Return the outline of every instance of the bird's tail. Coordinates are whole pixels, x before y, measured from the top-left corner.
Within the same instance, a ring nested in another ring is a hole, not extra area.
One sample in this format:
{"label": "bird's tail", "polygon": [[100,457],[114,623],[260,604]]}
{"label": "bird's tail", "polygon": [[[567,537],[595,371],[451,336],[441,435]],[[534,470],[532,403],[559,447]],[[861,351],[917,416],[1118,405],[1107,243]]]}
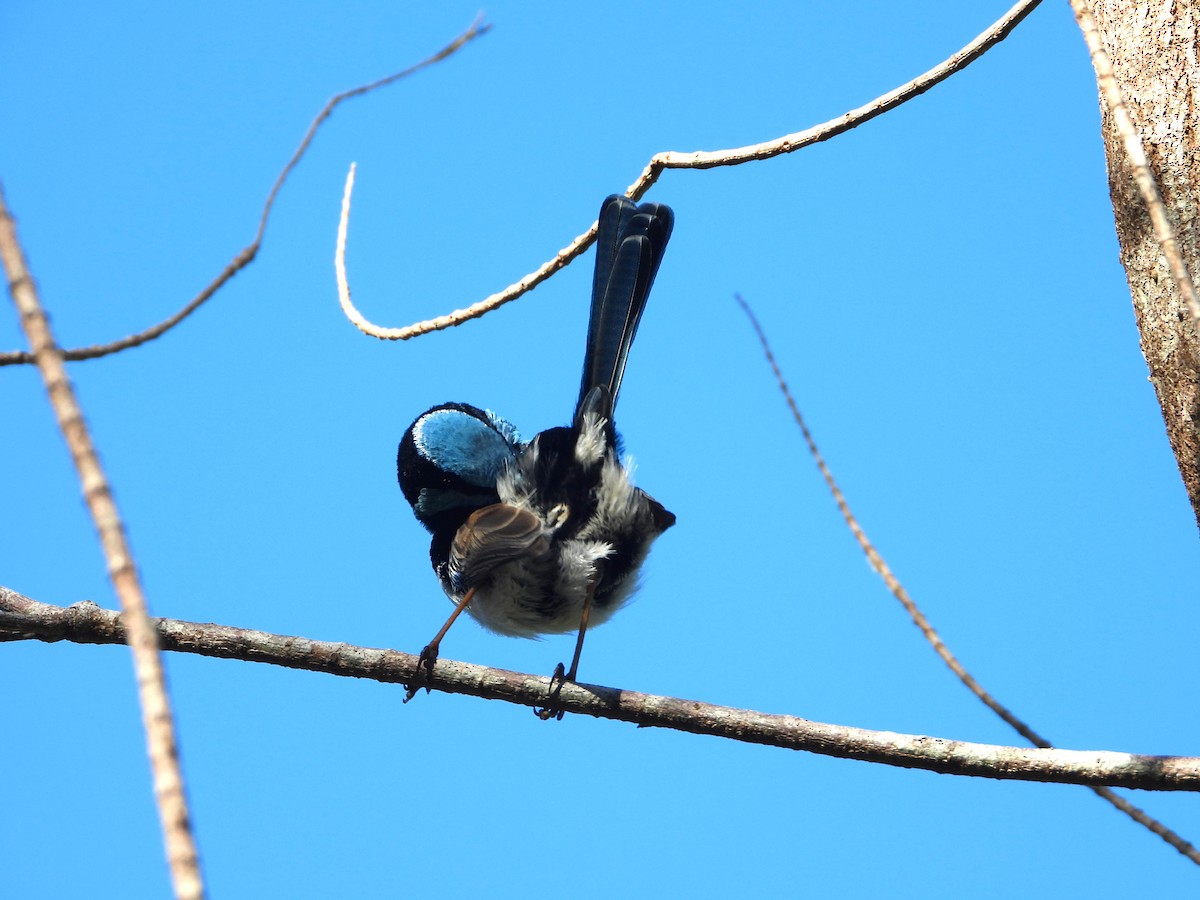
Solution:
{"label": "bird's tail", "polygon": [[580,393],[575,418],[577,426],[584,411],[596,412],[611,422],[628,355],[652,285],[673,228],[673,212],[669,207],[654,202],[637,206],[623,195],[612,195],[603,202],[600,212],[591,310]]}

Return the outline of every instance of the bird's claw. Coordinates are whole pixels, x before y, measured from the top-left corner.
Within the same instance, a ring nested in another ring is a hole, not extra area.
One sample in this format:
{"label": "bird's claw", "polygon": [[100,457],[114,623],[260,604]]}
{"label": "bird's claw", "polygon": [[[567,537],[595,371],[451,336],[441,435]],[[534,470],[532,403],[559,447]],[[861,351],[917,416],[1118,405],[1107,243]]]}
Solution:
{"label": "bird's claw", "polygon": [[552,718],[561,721],[566,710],[556,709],[554,705],[560,694],[562,686],[569,680],[574,680],[567,677],[564,664],[560,662],[556,666],[554,673],[551,677],[547,705],[540,709],[534,708],[535,714],[543,721],[547,721]]}
{"label": "bird's claw", "polygon": [[419,656],[417,668],[417,676],[412,684],[404,684],[407,693],[402,703],[408,703],[423,686],[428,694],[430,692],[429,679],[438,656],[439,647],[438,643],[430,643],[423,648]]}

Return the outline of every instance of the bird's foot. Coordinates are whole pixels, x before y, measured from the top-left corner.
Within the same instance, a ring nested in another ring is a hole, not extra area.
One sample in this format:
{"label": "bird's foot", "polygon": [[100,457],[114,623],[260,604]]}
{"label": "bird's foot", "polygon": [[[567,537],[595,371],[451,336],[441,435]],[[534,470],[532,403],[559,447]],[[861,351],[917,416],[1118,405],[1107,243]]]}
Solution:
{"label": "bird's foot", "polygon": [[559,697],[563,684],[569,681],[574,681],[576,672],[566,673],[565,666],[559,662],[551,678],[547,705],[541,709],[533,708],[539,719],[546,721],[552,718],[561,721],[566,711],[555,708],[555,703]]}
{"label": "bird's foot", "polygon": [[424,686],[428,694],[430,692],[429,679],[438,656],[439,642],[435,641],[428,644],[423,648],[419,656],[417,670],[417,675],[412,684],[404,684],[407,693],[403,701],[406,705]]}

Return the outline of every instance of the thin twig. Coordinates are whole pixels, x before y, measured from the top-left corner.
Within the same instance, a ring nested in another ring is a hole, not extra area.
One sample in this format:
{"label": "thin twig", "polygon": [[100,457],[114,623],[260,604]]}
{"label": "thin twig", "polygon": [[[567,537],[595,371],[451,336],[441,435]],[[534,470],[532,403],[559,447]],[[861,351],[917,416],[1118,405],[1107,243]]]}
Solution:
{"label": "thin twig", "polygon": [[1006,37],[1040,4],[1040,0],[1023,0],[1016,4],[997,21],[975,39],[944,61],[916,78],[867,104],[820,125],[766,142],[738,148],[715,151],[665,152],[653,157],[643,173],[630,189],[631,197],[640,197],[656,181],[663,170],[675,168],[711,168],[773,158],[831,138],[850,130],[915,98],[969,65]]}
{"label": "thin twig", "polygon": [[[1116,752],[1006,747],[862,729],[587,684],[567,682],[554,702],[558,708],[581,714],[844,758],[949,774],[1026,781],[1116,786],[1165,791],[1200,791],[1200,757],[1146,756]],[[387,683],[411,683],[422,665],[418,655],[207,624],[162,619],[156,620],[163,649],[263,663]],[[16,639],[89,643],[120,643],[123,637],[120,615],[86,601],[67,608],[38,603],[0,586],[0,634]],[[439,658],[423,684],[439,690],[535,707],[544,706],[552,679]]]}
{"label": "thin twig", "polygon": [[0,191],[0,253],[11,294],[37,366],[42,375],[50,401],[80,477],[85,499],[96,526],[111,579],[120,602],[132,654],[157,802],[175,894],[179,898],[202,898],[204,890],[179,761],[173,718],[155,632],[115,502],[63,362],[62,351],[56,344],[18,239],[15,222]]}
{"label": "thin twig", "polygon": [[[467,43],[489,31],[491,26],[483,23],[481,13],[466,31],[437,53],[406,69],[371,83],[342,92],[331,98],[313,120],[296,150],[278,176],[269,193],[261,214],[254,240],[234,257],[212,282],[184,307],[166,320],[141,332],[110,343],[62,351],[63,358],[70,361],[98,358],[143,344],[160,336],[181,322],[208,300],[235,275],[253,261],[260,250],[267,222],[277,196],[288,176],[308,149],[320,127],[340,103],[403,79],[450,56]],[[0,366],[33,363],[33,355],[24,351],[0,352]]]}
{"label": "thin twig", "polygon": [[[817,126],[765,142],[732,149],[687,152],[665,151],[654,155],[642,173],[625,193],[635,201],[641,199],[666,169],[706,169],[774,158],[829,139],[852,129],[918,96],[970,64],[1003,39],[1039,4],[1041,0],[1022,0],[978,37],[946,60],[918,77],[867,104]],[[403,327],[384,327],[369,322],[351,305],[344,263],[344,242],[349,212],[349,200],[353,177],[352,171],[347,180],[339,229],[339,242],[335,264],[338,270],[340,304],[353,324],[367,335],[387,340],[404,340],[459,325],[488,313],[528,292],[586,251],[595,239],[597,226],[595,222],[542,266],[504,289],[468,307]]]}
{"label": "thin twig", "polygon": [[[759,339],[766,358],[810,452],[842,515],[873,569],[877,572],[937,654],[972,693],[1030,743],[1039,748],[1050,748],[1053,744],[1036,732],[983,688],[946,646],[927,618],[915,603],[863,531],[821,454],[810,432],[771,349],[766,335],[749,304],[739,295],[734,296],[748,317]],[[1168,827],[1106,787],[1091,786],[1096,794],[1160,837],[1194,863],[1200,865],[1200,850]]]}
{"label": "thin twig", "polygon": [[597,225],[594,221],[589,229],[577,237],[550,260],[517,282],[469,307],[403,327],[386,327],[373,324],[360,313],[351,301],[345,263],[345,252],[351,197],[356,167],[352,163],[345,185],[335,256],[335,266],[340,304],[348,319],[366,335],[385,340],[404,340],[452,327],[482,316],[528,292],[585,252],[595,240]]}
{"label": "thin twig", "polygon": [[1072,8],[1089,50],[1095,71],[1098,85],[1113,117],[1113,122],[1122,141],[1135,183],[1147,209],[1157,241],[1181,296],[1196,323],[1200,323],[1200,305],[1194,285],[1179,249],[1175,234],[1140,137],[1127,108],[1109,56],[1104,47],[1089,3],[1085,0],[1071,0]]}

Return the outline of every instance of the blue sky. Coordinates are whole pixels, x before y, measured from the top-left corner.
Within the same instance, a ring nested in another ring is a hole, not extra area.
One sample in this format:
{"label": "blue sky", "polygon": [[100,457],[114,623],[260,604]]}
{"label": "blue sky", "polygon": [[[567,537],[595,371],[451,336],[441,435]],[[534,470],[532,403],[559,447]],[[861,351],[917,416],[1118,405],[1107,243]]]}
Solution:
{"label": "blue sky", "polygon": [[[756,166],[665,174],[648,197],[674,206],[678,223],[627,370],[618,419],[641,483],[680,518],[653,550],[637,600],[587,639],[582,680],[864,727],[1005,744],[1019,741],[942,666],[865,563],[807,455],[733,293],[754,304],[809,424],[867,531],[962,661],[1002,700],[1064,748],[1197,753],[1196,690],[1196,530],[1145,370],[1114,237],[1091,67],[1065,2],[1043,6],[984,59],[914,102],[831,142]],[[1007,3],[869,3],[488,5],[494,31],[443,65],[338,109],[280,195],[259,259],[185,325],[148,346],[70,368],[112,481],[156,614],[417,652],[449,612],[427,563],[427,540],[395,487],[394,446],[417,413],[449,399],[493,408],[531,435],[570,416],[586,322],[590,254],[518,302],[477,322],[403,345],[361,336],[337,309],[332,258],[342,183],[351,160],[359,166],[348,263],[356,304],[373,321],[398,326],[469,304],[525,275],[589,225],[604,195],[626,188],[655,151],[732,147],[806,128],[868,101],[941,61],[998,18]],[[520,707],[435,694],[401,707],[398,687],[178,655],[167,657],[203,862],[213,896],[550,896],[792,894],[1178,896],[1195,891],[1196,867],[1083,789],[938,776],[574,717],[546,725]],[[68,347],[120,338],[172,314],[251,240],[269,185],[329,96],[402,68],[442,46],[475,17],[472,3],[214,3],[8,4],[0,15],[0,73],[6,117],[0,175],[59,339]],[[10,765],[0,817],[0,896],[156,897],[168,891],[128,658],[119,647],[0,645],[0,722]],[[74,474],[33,369],[1,368],[0,583],[45,602],[115,604]],[[443,644],[444,657],[545,674],[571,653],[571,639],[506,640],[464,620]],[[1192,841],[1200,840],[1200,808],[1192,795],[1133,797]],[[0,316],[0,347],[24,346],[12,313]]]}

